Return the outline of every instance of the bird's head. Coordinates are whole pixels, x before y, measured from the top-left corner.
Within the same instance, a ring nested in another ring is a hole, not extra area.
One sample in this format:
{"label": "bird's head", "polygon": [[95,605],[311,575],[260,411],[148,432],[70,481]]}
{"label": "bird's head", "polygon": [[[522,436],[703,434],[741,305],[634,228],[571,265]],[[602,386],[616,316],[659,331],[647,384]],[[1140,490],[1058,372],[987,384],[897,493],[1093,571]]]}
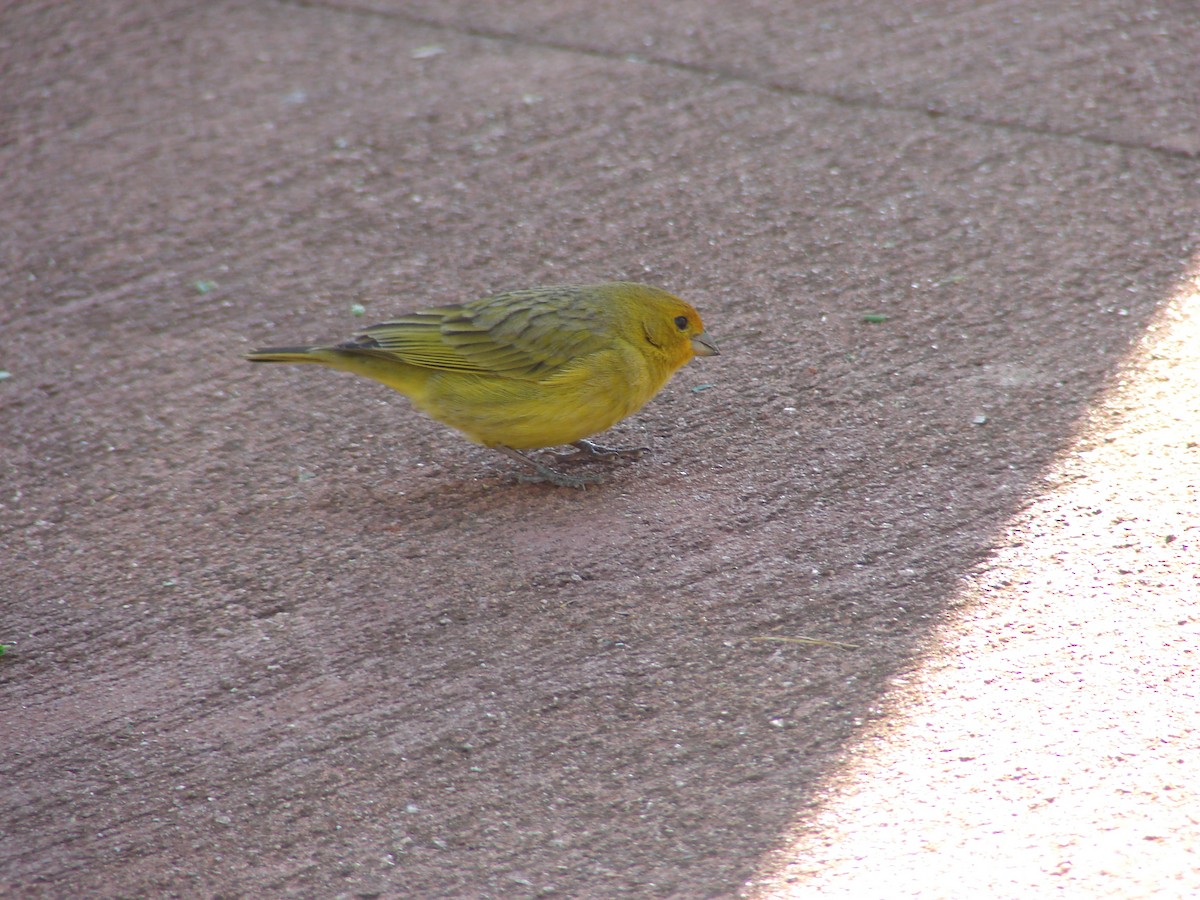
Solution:
{"label": "bird's head", "polygon": [[706,334],[700,316],[690,304],[664,291],[644,285],[622,285],[629,290],[624,298],[636,312],[636,318],[641,326],[643,339],[666,357],[673,369],[681,366],[696,356],[712,356],[720,353],[716,342]]}

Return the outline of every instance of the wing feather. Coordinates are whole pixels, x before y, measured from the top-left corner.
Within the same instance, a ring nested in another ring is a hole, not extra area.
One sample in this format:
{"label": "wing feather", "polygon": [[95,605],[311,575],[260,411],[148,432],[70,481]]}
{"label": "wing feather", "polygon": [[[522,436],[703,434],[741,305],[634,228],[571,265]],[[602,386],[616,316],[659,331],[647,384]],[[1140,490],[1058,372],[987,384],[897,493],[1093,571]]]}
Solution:
{"label": "wing feather", "polygon": [[540,380],[574,360],[612,345],[613,338],[610,323],[611,307],[603,298],[575,288],[507,292],[460,305],[425,310],[370,327],[362,335],[338,347],[375,356],[390,357],[414,366],[466,373]]}

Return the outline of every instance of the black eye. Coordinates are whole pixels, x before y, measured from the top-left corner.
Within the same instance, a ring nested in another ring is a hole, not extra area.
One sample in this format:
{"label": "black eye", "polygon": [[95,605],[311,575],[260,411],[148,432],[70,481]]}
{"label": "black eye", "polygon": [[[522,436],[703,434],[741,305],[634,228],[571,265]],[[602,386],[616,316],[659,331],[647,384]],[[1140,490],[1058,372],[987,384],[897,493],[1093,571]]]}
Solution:
{"label": "black eye", "polygon": [[681,315],[674,318],[674,324],[681,330],[686,330],[689,324],[689,319],[685,316]]}

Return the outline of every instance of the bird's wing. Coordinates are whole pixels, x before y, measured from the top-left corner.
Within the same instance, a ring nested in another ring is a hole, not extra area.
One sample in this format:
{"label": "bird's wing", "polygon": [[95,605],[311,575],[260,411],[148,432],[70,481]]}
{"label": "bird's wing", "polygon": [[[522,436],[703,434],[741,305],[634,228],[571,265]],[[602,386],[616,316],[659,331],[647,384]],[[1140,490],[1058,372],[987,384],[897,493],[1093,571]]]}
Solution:
{"label": "bird's wing", "polygon": [[374,326],[339,348],[394,358],[415,366],[473,374],[485,374],[527,379],[545,377],[572,360],[604,348],[613,342],[606,323],[595,304],[563,302],[564,298],[541,291],[515,291],[471,303],[418,312]]}

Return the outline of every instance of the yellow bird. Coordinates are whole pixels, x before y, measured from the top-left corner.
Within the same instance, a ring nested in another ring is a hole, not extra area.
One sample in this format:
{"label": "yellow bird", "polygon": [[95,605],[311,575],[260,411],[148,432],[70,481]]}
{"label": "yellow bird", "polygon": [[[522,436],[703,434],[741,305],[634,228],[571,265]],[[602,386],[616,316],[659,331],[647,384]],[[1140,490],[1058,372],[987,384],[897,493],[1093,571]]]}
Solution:
{"label": "yellow bird", "polygon": [[586,285],[561,285],[509,291],[462,304],[419,311],[369,328],[351,340],[336,345],[265,348],[245,355],[252,362],[314,363],[366,376],[397,390],[428,415],[463,432],[472,441],[496,449],[534,468],[542,480],[578,488],[591,480],[557,472],[523,452],[569,443],[578,449],[559,459],[640,455],[645,448],[609,449],[585,440],[638,410],[665,385],[675,371],[695,357],[719,353],[693,306],[660,289],[629,281]]}

